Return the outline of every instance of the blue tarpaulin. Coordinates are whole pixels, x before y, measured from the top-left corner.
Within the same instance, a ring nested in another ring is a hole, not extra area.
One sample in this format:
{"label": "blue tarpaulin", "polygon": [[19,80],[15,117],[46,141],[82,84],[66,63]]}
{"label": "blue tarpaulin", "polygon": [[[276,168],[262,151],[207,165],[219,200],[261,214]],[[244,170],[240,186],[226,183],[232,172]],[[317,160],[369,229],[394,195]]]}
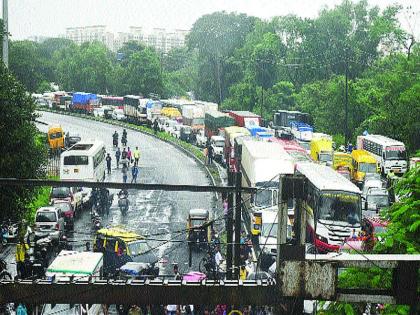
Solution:
{"label": "blue tarpaulin", "polygon": [[72,103],[75,104],[85,104],[89,103],[89,101],[93,100],[97,100],[97,96],[96,94],[80,92],[75,92],[72,97]]}
{"label": "blue tarpaulin", "polygon": [[250,131],[251,135],[251,136],[255,137],[258,132],[266,132],[267,130],[267,128],[256,126],[254,127],[248,127],[247,129]]}

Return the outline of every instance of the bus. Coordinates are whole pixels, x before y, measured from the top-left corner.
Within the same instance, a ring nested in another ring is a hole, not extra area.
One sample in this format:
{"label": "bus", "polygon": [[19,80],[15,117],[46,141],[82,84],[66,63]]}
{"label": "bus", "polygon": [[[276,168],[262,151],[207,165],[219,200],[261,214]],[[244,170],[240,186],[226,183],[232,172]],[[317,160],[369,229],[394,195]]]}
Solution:
{"label": "bus", "polygon": [[105,177],[105,169],[106,171],[105,158],[106,152],[104,143],[101,141],[94,140],[90,141],[81,141],[71,147],[60,156],[60,180],[74,180],[100,182],[104,181]]}
{"label": "bus", "polygon": [[364,136],[357,136],[357,148],[365,150],[372,154],[380,165],[381,173],[385,176],[391,171],[395,174],[404,174],[407,170],[407,156],[406,149],[404,143],[392,139],[381,135],[368,135]]}
{"label": "bus", "polygon": [[336,172],[330,167],[315,163],[297,163],[296,174],[302,175],[306,178],[308,183],[306,196],[303,201],[302,205],[307,214],[307,241],[314,245],[310,247],[311,251],[324,253],[326,252],[337,251],[344,240],[360,230],[362,216],[361,209],[361,193],[358,187]]}
{"label": "bus", "polygon": [[122,108],[123,104],[123,97],[109,96],[102,96],[101,98],[101,102],[102,106],[110,106],[120,108]]}
{"label": "bus", "polygon": [[147,109],[146,105],[148,100],[147,99],[143,99],[139,96],[131,95],[127,95],[123,97],[124,114],[126,117],[127,122],[137,124],[147,124]]}

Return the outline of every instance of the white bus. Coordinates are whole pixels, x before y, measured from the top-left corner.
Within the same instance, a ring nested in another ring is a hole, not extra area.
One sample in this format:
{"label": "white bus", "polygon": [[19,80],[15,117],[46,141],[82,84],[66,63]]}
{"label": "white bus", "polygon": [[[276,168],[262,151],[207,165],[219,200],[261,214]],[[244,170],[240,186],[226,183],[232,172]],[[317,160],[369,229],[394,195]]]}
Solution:
{"label": "white bus", "polygon": [[353,232],[357,233],[360,229],[361,219],[361,193],[358,187],[345,178],[330,167],[314,163],[307,163],[297,163],[296,173],[306,177],[308,184],[307,195],[301,204],[307,213],[307,240],[312,243],[318,252],[326,252],[337,251],[342,243],[346,238],[350,237]]}
{"label": "white bus", "polygon": [[[103,254],[94,252],[82,252],[62,250],[59,254],[49,266],[46,271],[46,275],[47,279],[52,279],[53,277],[57,280],[68,280],[72,277],[74,280],[81,279],[87,279],[90,277],[94,277],[99,280],[102,276],[103,266]],[[78,315],[84,314],[91,315],[96,315],[103,314],[103,310],[101,304],[46,304],[42,306],[41,315],[49,315],[61,313],[65,314]]]}
{"label": "white bus", "polygon": [[66,151],[61,154],[60,163],[60,180],[69,180],[92,181],[94,182],[103,181],[105,177],[105,172],[106,168],[105,159],[106,152],[104,143],[101,141],[94,140],[90,141],[81,141],[71,147]]}
{"label": "white bus", "polygon": [[357,136],[357,148],[365,150],[372,154],[380,165],[382,174],[387,175],[391,170],[397,174],[404,174],[407,170],[407,157],[405,145],[401,142],[381,135],[368,135],[364,136]]}

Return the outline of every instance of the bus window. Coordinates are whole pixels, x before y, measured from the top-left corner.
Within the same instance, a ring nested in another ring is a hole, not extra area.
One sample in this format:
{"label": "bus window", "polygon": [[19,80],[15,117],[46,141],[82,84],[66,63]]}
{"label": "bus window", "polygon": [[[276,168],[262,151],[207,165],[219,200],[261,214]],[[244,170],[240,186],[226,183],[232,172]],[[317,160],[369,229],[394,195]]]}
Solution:
{"label": "bus window", "polygon": [[65,166],[74,165],[87,165],[89,164],[87,156],[68,156],[64,157],[64,164]]}
{"label": "bus window", "polygon": [[328,194],[330,193],[321,195],[319,206],[319,219],[324,220],[329,220],[336,221],[347,222],[353,225],[354,224],[360,221],[360,204],[359,199],[355,196],[348,195]]}

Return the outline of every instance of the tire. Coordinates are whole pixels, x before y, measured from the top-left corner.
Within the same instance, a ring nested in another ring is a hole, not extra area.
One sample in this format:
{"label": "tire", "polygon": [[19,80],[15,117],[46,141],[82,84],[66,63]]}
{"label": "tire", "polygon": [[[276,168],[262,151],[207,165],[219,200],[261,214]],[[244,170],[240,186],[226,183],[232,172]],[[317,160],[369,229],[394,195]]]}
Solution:
{"label": "tire", "polygon": [[200,260],[199,265],[199,270],[201,273],[205,273],[206,274],[207,272],[206,267],[205,267],[207,263],[207,259],[204,257]]}
{"label": "tire", "polygon": [[0,280],[12,280],[12,277],[10,273],[4,270],[4,272],[3,270],[0,274]]}

